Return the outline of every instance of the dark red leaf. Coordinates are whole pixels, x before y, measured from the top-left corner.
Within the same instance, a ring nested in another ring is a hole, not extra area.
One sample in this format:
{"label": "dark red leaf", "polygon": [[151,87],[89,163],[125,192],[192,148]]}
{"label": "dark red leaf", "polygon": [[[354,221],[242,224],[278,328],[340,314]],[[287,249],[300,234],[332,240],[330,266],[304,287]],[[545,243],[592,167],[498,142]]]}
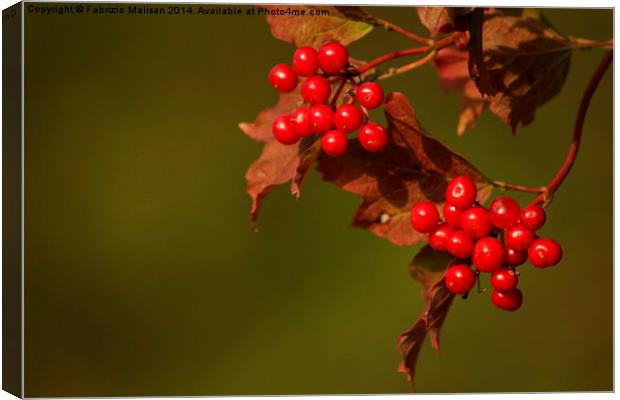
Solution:
{"label": "dark red leaf", "polygon": [[251,222],[256,228],[256,221],[263,199],[275,186],[280,185],[292,180],[291,192],[299,197],[301,183],[319,151],[318,146],[312,146],[312,140],[307,139],[295,145],[286,146],[281,144],[274,139],[271,130],[273,120],[278,116],[292,112],[301,100],[300,94],[296,91],[281,95],[278,104],[259,113],[254,123],[240,123],[239,127],[251,138],[265,143],[261,155],[250,167],[246,173],[247,186],[246,191],[252,199]]}
{"label": "dark red leaf", "polygon": [[416,118],[414,110],[402,93],[392,93],[387,96],[384,105],[390,139],[389,143],[380,153],[370,153],[362,149],[356,140],[352,139],[346,154],[342,157],[336,159],[321,153],[318,160],[318,168],[324,179],[362,197],[362,202],[355,214],[352,225],[369,231],[398,245],[412,245],[426,240],[426,235],[415,232],[411,227],[409,220],[409,210],[416,201],[429,200],[441,206],[444,201],[444,192],[449,178],[459,175],[468,175],[479,183],[479,199],[482,203],[490,195],[491,187],[487,179],[469,162],[426,133]]}
{"label": "dark red leaf", "polygon": [[455,295],[448,291],[444,284],[443,279],[440,279],[430,290],[424,310],[416,322],[407,330],[400,335],[397,342],[397,348],[403,359],[398,371],[404,372],[411,383],[413,391],[415,391],[415,372],[417,360],[424,341],[427,335],[429,336],[433,347],[439,352],[440,341],[439,340],[440,330],[444,322]]}
{"label": "dark red leaf", "polygon": [[[351,18],[350,13],[359,14],[359,10],[350,10],[346,13],[342,12],[342,7],[289,5],[285,6],[272,5],[264,7],[271,10],[286,8],[305,13],[305,15],[267,15],[267,21],[270,26],[273,36],[281,40],[291,43],[297,47],[310,46],[317,48],[326,41],[338,41],[346,45],[365,36],[374,26],[357,18]],[[326,15],[310,15],[310,11],[314,12],[319,11],[328,13]]]}
{"label": "dark red leaf", "polygon": [[499,117],[515,131],[519,123],[527,126],[534,118],[536,109],[557,95],[564,84],[568,71],[573,48],[571,41],[548,26],[541,19],[506,16],[487,17],[483,25],[482,39],[483,55],[482,59],[473,59],[470,67],[474,69],[472,76],[480,76],[476,82],[481,94],[489,96],[490,110]]}
{"label": "dark red leaf", "polygon": [[458,18],[465,16],[473,10],[473,7],[416,7],[418,15],[421,22],[429,31],[432,37],[436,37],[439,32],[446,33],[455,30],[460,30]]}

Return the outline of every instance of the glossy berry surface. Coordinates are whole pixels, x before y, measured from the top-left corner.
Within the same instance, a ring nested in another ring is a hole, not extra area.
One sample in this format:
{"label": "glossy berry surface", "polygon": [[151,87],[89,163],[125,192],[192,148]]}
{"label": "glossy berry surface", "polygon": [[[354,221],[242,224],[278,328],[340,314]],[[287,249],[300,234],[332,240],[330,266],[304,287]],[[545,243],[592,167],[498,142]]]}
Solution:
{"label": "glossy berry surface", "polygon": [[323,104],[327,102],[329,98],[331,92],[331,88],[329,82],[324,78],[320,76],[311,76],[302,84],[301,89],[301,95],[305,101],[311,104]]}
{"label": "glossy berry surface", "polygon": [[505,249],[502,243],[497,239],[489,237],[486,237],[479,240],[475,244],[472,255],[472,260],[477,269],[482,272],[493,272],[498,270],[503,266],[505,259]]}
{"label": "glossy berry surface", "polygon": [[311,47],[301,47],[295,51],[293,58],[293,68],[299,76],[310,76],[315,75],[319,67],[318,60],[318,52]]}
{"label": "glossy berry surface", "polygon": [[319,49],[318,56],[318,63],[322,70],[328,74],[336,74],[342,71],[347,64],[349,56],[347,48],[338,42],[328,42]]}
{"label": "glossy berry surface", "polygon": [[333,110],[328,106],[324,104],[318,104],[310,107],[309,111],[310,113],[310,119],[312,127],[314,133],[318,134],[322,134],[333,128]]}
{"label": "glossy berry surface", "polygon": [[491,296],[492,303],[497,307],[504,310],[509,311],[514,311],[518,310],[521,306],[523,301],[523,297],[521,291],[516,288],[508,291],[500,291],[496,289],[493,290]]}
{"label": "glossy berry surface", "polygon": [[535,231],[543,227],[546,221],[546,214],[543,208],[539,206],[535,205],[527,205],[521,212],[520,223],[528,229]]}
{"label": "glossy berry surface", "polygon": [[352,104],[344,104],[337,108],[334,114],[334,124],[336,128],[341,130],[345,132],[351,132],[356,130],[362,125],[363,115],[360,109],[356,106]]}
{"label": "glossy berry surface", "polygon": [[331,130],[324,134],[321,139],[321,146],[323,151],[329,155],[335,157],[340,157],[345,153],[348,146],[348,139],[345,134],[341,131],[337,130]]}
{"label": "glossy berry surface", "polygon": [[449,224],[444,223],[439,225],[435,228],[429,233],[428,243],[434,250],[439,251],[446,251],[446,242],[450,236],[454,233],[454,229]]}
{"label": "glossy berry surface", "polygon": [[474,247],[474,241],[471,236],[467,234],[461,230],[455,230],[453,234],[446,240],[446,251],[453,256],[460,259],[466,259],[471,257],[472,251]]}
{"label": "glossy berry surface", "polygon": [[443,207],[443,212],[444,218],[447,223],[454,228],[459,228],[462,214],[459,208],[448,203],[445,203]]}
{"label": "glossy berry surface", "polygon": [[457,207],[462,210],[463,210],[472,206],[476,199],[477,193],[477,189],[475,183],[471,178],[464,176],[459,176],[452,179],[446,188],[445,197],[446,202]]}
{"label": "glossy berry surface", "polygon": [[421,233],[428,233],[436,227],[439,220],[439,213],[434,203],[423,201],[413,205],[411,212],[410,219],[413,229]]}
{"label": "glossy berry surface", "polygon": [[278,64],[273,67],[270,71],[268,78],[270,85],[280,92],[285,93],[289,92],[295,89],[297,85],[298,81],[298,77],[296,72],[289,66],[285,64]]}
{"label": "glossy berry surface", "polygon": [[293,124],[295,130],[298,136],[303,137],[310,137],[313,133],[312,122],[311,120],[310,109],[306,107],[300,107],[294,111],[291,115],[291,120]]}
{"label": "glossy berry surface", "polygon": [[368,109],[374,109],[380,107],[384,100],[384,92],[382,88],[378,83],[372,82],[364,82],[357,87],[355,91],[355,95],[357,100],[360,105]]}
{"label": "glossy berry surface", "polygon": [[540,238],[533,241],[528,250],[528,257],[533,266],[539,268],[544,268],[553,266],[559,263],[563,254],[561,246],[555,240],[547,238]]}
{"label": "glossy berry surface", "polygon": [[524,264],[528,257],[527,251],[518,251],[507,247],[505,250],[505,263],[510,266],[514,266],[514,267]]}
{"label": "glossy berry surface", "polygon": [[482,207],[473,207],[462,212],[460,220],[460,225],[462,230],[474,238],[481,238],[487,236],[491,230],[491,223],[490,223],[487,211]]}
{"label": "glossy berry surface", "polygon": [[386,130],[380,125],[376,123],[370,122],[363,125],[360,129],[358,135],[358,140],[361,146],[366,150],[370,152],[376,152],[382,150],[386,146],[388,139],[388,135]]}
{"label": "glossy berry surface", "polygon": [[535,239],[536,236],[534,232],[526,228],[521,224],[517,224],[512,227],[506,230],[504,238],[506,245],[511,248],[518,251],[527,251],[530,245]]}
{"label": "glossy berry surface", "polygon": [[493,225],[501,229],[506,229],[511,227],[516,224],[520,216],[520,205],[513,199],[506,196],[498,197],[492,201],[489,207],[489,219]]}
{"label": "glossy berry surface", "polygon": [[446,270],[444,277],[444,283],[449,291],[455,294],[464,294],[469,292],[474,286],[476,282],[476,276],[470,267],[464,264],[458,264],[450,267]]}
{"label": "glossy berry surface", "polygon": [[490,282],[493,287],[494,288],[501,291],[508,291],[516,288],[518,284],[518,277],[516,273],[511,269],[507,268],[503,268],[491,274]]}
{"label": "glossy berry surface", "polygon": [[293,123],[291,119],[290,115],[284,115],[275,119],[275,120],[272,126],[272,132],[275,138],[281,143],[287,145],[295,144],[300,138],[296,131]]}

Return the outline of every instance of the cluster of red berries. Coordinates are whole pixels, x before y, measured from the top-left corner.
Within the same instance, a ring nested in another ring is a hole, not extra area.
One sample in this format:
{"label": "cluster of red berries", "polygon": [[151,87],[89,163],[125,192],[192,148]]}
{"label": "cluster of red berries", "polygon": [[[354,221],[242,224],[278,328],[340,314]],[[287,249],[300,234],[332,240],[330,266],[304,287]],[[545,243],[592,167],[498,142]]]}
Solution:
{"label": "cluster of red berries", "polygon": [[[491,273],[490,282],[493,288],[491,299],[494,305],[504,310],[515,311],[521,306],[523,298],[521,291],[517,288],[518,276],[515,267],[521,265],[528,259],[535,268],[546,268],[558,264],[562,257],[562,249],[555,240],[547,238],[539,238],[535,231],[543,227],[546,217],[544,209],[536,205],[529,205],[522,209],[513,198],[504,196],[495,198],[490,204],[488,209],[476,203],[477,191],[476,185],[470,177],[460,176],[450,180],[446,190],[442,222],[436,205],[427,201],[415,203],[411,211],[411,224],[416,231],[428,234],[429,245],[435,250],[445,252],[454,257],[454,261],[445,273],[444,282],[448,290],[456,294],[466,295],[478,281],[480,272]],[[477,271],[472,270],[472,264]]]}
{"label": "cluster of red berries", "polygon": [[[353,99],[335,108],[329,105],[331,90],[330,76],[340,75],[340,79],[350,78],[347,71],[350,66],[348,48],[337,42],[330,42],[323,45],[318,51],[311,47],[303,47],[296,50],[293,57],[293,66],[279,64],[273,67],[269,74],[269,84],[282,93],[290,92],[296,88],[300,77],[306,77],[300,88],[301,96],[306,104],[298,108],[290,115],[282,115],[276,118],[272,126],[273,135],[281,143],[287,145],[295,144],[302,138],[317,134],[322,135],[321,146],[324,152],[335,157],[345,154],[348,144],[347,133],[353,132],[359,129],[358,140],[363,148],[371,152],[380,151],[388,141],[387,131],[379,124],[369,121],[367,110],[380,107],[385,99],[382,87],[374,82],[355,83],[355,88],[352,92],[360,107],[353,104]],[[335,83],[339,79],[332,79]],[[334,98],[331,103],[336,103]]]}

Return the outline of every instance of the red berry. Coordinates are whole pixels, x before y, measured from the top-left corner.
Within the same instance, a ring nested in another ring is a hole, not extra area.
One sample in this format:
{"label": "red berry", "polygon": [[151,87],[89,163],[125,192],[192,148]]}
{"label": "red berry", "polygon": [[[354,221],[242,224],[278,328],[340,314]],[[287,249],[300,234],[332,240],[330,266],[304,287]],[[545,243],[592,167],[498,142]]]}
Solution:
{"label": "red berry", "polygon": [[448,184],[445,195],[446,202],[461,209],[465,209],[471,207],[476,200],[477,190],[475,183],[471,178],[464,176],[459,176],[452,179]]}
{"label": "red berry", "polygon": [[317,71],[319,66],[318,61],[318,54],[316,50],[311,47],[303,47],[296,50],[293,57],[293,67],[297,74],[301,76],[309,76],[314,75]]}
{"label": "red berry", "polygon": [[348,146],[348,139],[342,131],[338,130],[331,130],[324,134],[321,139],[321,146],[323,151],[329,155],[335,157],[340,157],[345,153]]}
{"label": "red berry", "polygon": [[300,138],[296,131],[290,115],[283,115],[276,118],[272,126],[272,132],[275,138],[281,143],[287,145],[295,144]]}
{"label": "red berry", "polygon": [[491,298],[492,301],[495,306],[501,309],[509,311],[515,311],[519,309],[522,305],[523,297],[521,291],[517,288],[507,291],[500,291],[495,289],[492,291]]}
{"label": "red berry", "polygon": [[531,230],[535,231],[543,227],[545,223],[546,219],[546,214],[543,208],[539,206],[535,205],[527,205],[521,212],[520,221],[522,225]]}
{"label": "red berry", "polygon": [[428,243],[434,250],[439,251],[446,251],[446,242],[449,237],[454,233],[454,229],[449,225],[444,223],[439,225],[429,233]]}
{"label": "red berry", "polygon": [[350,132],[354,131],[358,129],[362,123],[363,115],[360,109],[356,106],[352,104],[344,104],[337,108],[334,114],[334,123],[337,129],[339,129],[345,132]]}
{"label": "red berry", "polygon": [[454,294],[464,294],[470,291],[474,286],[476,282],[476,277],[475,273],[468,265],[462,264],[457,264],[448,268],[444,276],[444,282],[447,289]]}
{"label": "red berry", "polygon": [[506,247],[505,256],[505,261],[507,265],[512,266],[517,266],[521,265],[526,261],[528,256],[526,251],[519,251]]}
{"label": "red berry", "polygon": [[467,234],[461,230],[457,230],[445,241],[446,251],[453,256],[460,259],[466,259],[470,257],[472,253],[474,246],[474,242],[472,238]]}
{"label": "red berry", "polygon": [[476,241],[473,251],[472,261],[478,270],[484,272],[493,272],[499,269],[503,266],[505,258],[505,251],[504,247],[500,241],[494,238],[486,237]]}
{"label": "red berry", "polygon": [[517,224],[510,228],[506,231],[504,240],[507,246],[515,250],[520,251],[526,251],[534,240],[535,240],[536,236],[534,232],[526,228],[521,224]]}
{"label": "red berry", "polygon": [[553,266],[559,263],[562,257],[563,252],[561,247],[555,240],[547,238],[540,238],[533,241],[528,250],[528,257],[533,266],[539,268],[544,268]]}
{"label": "red berry", "polygon": [[374,109],[378,107],[383,103],[384,97],[384,92],[381,86],[374,82],[364,82],[357,87],[355,93],[356,98],[359,104],[364,107],[368,109]]}
{"label": "red berry", "polygon": [[460,222],[462,213],[459,208],[455,206],[448,203],[445,203],[443,207],[443,212],[444,218],[447,223],[454,228],[460,228]]}
{"label": "red berry", "polygon": [[512,227],[518,222],[520,215],[520,208],[518,203],[513,199],[506,196],[498,197],[492,201],[489,207],[489,219],[493,225],[501,229],[506,229]]}
{"label": "red berry", "polygon": [[363,148],[370,152],[375,152],[379,151],[383,149],[387,143],[388,139],[388,135],[386,130],[380,125],[376,123],[370,122],[361,127],[358,135],[358,139],[360,143]]}
{"label": "red berry", "polygon": [[338,42],[328,42],[319,49],[318,56],[318,63],[322,70],[328,74],[336,74],[343,70],[347,64],[349,56],[347,48]]}
{"label": "red berry", "polygon": [[498,290],[503,291],[508,291],[516,288],[518,284],[518,277],[516,273],[511,269],[507,268],[503,268],[491,274],[490,282],[493,287]]}
{"label": "red berry", "polygon": [[318,104],[310,107],[310,119],[312,126],[313,132],[317,134],[322,134],[333,128],[333,110],[328,106],[324,104]]}
{"label": "red berry", "polygon": [[462,230],[470,235],[474,238],[481,238],[487,236],[491,230],[491,226],[486,209],[482,207],[474,207],[466,210],[461,214],[460,225]]}
{"label": "red berry", "polygon": [[292,68],[285,64],[276,64],[271,70],[268,77],[269,82],[274,88],[280,92],[284,93],[289,92],[295,89],[298,82],[298,78],[296,72]]}
{"label": "red berry", "polygon": [[291,115],[291,120],[294,126],[296,133],[301,137],[308,137],[313,134],[313,130],[311,118],[310,109],[306,107],[300,107],[294,111]]}
{"label": "red berry", "polygon": [[412,228],[421,233],[427,233],[431,231],[436,227],[439,220],[439,214],[436,207],[433,203],[426,201],[422,201],[414,204],[411,210],[410,220],[411,222]]}
{"label": "red berry", "polygon": [[323,104],[327,102],[329,98],[331,92],[331,88],[329,82],[324,78],[320,76],[311,76],[302,84],[301,89],[301,94],[304,100],[309,103],[314,104]]}

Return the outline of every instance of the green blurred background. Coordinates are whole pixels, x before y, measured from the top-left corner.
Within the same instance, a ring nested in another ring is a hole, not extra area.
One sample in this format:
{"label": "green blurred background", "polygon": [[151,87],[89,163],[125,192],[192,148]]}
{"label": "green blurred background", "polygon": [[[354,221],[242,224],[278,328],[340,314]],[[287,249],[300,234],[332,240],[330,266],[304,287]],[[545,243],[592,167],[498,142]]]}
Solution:
{"label": "green blurred background", "polygon": [[[26,315],[25,396],[208,395],[408,392],[409,385],[397,369],[396,336],[416,319],[423,306],[417,285],[408,275],[406,265],[417,249],[396,247],[364,231],[347,228],[359,199],[310,174],[299,203],[281,186],[267,198],[259,220],[260,234],[250,230],[244,172],[262,148],[236,128],[239,121],[253,121],[258,111],[275,103],[278,97],[265,81],[272,64],[289,61],[294,47],[272,37],[263,17],[39,15],[26,12],[25,29]],[[578,161],[550,207],[549,222],[542,232],[562,242],[566,256],[560,267],[546,270],[522,269],[523,308],[515,314],[494,309],[487,294],[455,301],[442,333],[442,354],[437,356],[427,343],[419,359],[417,381],[420,392],[612,390],[612,75],[608,72],[593,100]],[[460,94],[440,92],[435,70],[427,67],[385,82],[385,90],[406,92],[426,128],[495,179],[531,185],[547,183],[565,157],[579,98],[603,51],[576,52],[564,91],[537,113],[535,121],[515,136],[494,116],[486,111],[477,128],[459,139],[455,133]],[[561,33],[602,40],[612,35],[612,10],[543,10]],[[354,58],[367,59],[411,44],[394,33],[377,30],[349,47]],[[371,12],[422,33],[414,8],[372,8]],[[516,194],[523,203],[529,196]]]}

